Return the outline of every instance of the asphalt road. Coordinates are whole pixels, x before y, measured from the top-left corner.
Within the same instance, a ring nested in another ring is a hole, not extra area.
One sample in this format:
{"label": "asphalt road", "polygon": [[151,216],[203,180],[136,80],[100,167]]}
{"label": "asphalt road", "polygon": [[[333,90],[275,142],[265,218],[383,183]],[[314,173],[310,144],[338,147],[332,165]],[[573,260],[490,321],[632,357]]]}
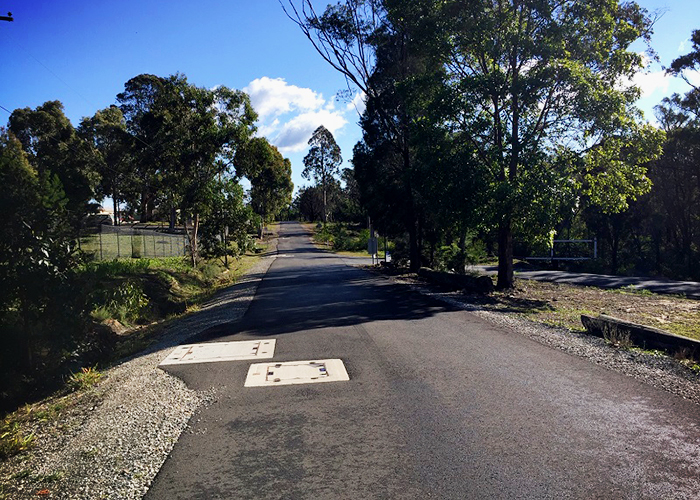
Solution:
{"label": "asphalt road", "polygon": [[223,325],[198,334],[198,341],[250,340],[264,337],[277,339],[275,362],[341,357],[347,368],[351,381],[273,387],[243,388],[249,362],[239,361],[166,367],[194,389],[216,389],[216,401],[195,415],[146,495],[147,499],[244,498],[436,499],[697,498],[700,493],[700,407],[672,395],[492,325],[467,312],[453,308],[348,265],[333,255],[315,250],[299,225],[283,224],[278,256],[260,285],[256,298],[240,323]]}
{"label": "asphalt road", "polygon": [[[583,286],[590,286],[613,289],[628,287],[643,290],[648,290],[654,293],[684,295],[688,298],[700,299],[700,282],[680,281],[658,278],[635,276],[624,276],[596,274],[549,270],[516,270],[515,276],[522,279],[571,284]],[[477,272],[492,275],[497,275],[497,266],[487,266],[475,265],[470,268]]]}

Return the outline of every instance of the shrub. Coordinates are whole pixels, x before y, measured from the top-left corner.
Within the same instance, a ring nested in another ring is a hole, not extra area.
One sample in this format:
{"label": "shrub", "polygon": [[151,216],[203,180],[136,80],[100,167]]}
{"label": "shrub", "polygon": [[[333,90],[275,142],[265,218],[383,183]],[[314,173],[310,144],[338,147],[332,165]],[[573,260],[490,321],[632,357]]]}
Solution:
{"label": "shrub", "polygon": [[142,284],[134,279],[126,279],[116,286],[105,288],[98,288],[91,293],[90,300],[92,306],[91,311],[91,315],[97,319],[99,317],[103,319],[105,315],[118,320],[123,323],[128,323],[139,320],[142,316],[149,303],[148,297],[144,294]]}
{"label": "shrub", "polygon": [[68,386],[74,391],[80,391],[88,389],[97,384],[102,378],[102,373],[98,371],[96,367],[87,367],[89,368],[82,367],[81,371],[71,374],[68,380]]}

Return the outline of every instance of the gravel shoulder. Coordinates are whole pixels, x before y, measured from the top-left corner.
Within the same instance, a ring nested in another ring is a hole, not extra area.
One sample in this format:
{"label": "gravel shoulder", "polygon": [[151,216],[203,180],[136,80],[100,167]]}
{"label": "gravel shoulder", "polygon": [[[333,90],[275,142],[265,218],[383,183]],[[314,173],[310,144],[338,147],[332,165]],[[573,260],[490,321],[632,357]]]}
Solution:
{"label": "gravel shoulder", "polygon": [[[256,262],[239,282],[220,291],[197,311],[166,326],[157,345],[106,370],[102,382],[85,392],[48,400],[31,407],[31,428],[36,440],[30,450],[0,463],[0,499],[50,498],[63,499],[136,499],[142,497],[194,413],[215,397],[215,391],[199,392],[188,389],[182,381],[165,373],[157,367],[174,346],[203,330],[222,323],[236,321],[244,315],[257,290],[258,285],[275,258],[276,249]],[[277,248],[275,239],[270,248]]]}

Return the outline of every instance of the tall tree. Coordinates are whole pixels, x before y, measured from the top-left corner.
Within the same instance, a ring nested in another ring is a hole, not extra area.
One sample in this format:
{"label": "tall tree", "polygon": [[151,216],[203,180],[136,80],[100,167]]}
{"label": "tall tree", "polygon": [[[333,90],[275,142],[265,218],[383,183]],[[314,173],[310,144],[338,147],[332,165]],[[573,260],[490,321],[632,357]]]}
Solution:
{"label": "tall tree", "polygon": [[498,227],[498,288],[508,288],[513,286],[513,231],[526,225],[533,202],[550,193],[558,197],[575,183],[593,201],[603,203],[612,211],[626,208],[626,200],[649,189],[643,164],[656,156],[662,135],[637,123],[634,102],[640,93],[636,87],[623,85],[643,66],[641,56],[628,48],[637,39],[649,40],[653,23],[645,11],[633,2],[620,3],[616,0],[603,0],[586,3],[574,0],[455,0],[444,3],[445,30],[449,30],[448,67],[455,105],[448,119],[473,147],[481,162],[489,169],[495,222]]}
{"label": "tall tree", "polygon": [[260,234],[262,235],[263,225],[271,219],[279,214],[281,210],[290,204],[293,190],[293,184],[291,178],[291,163],[289,159],[283,157],[280,152],[263,137],[255,137],[236,151],[234,162],[237,176],[247,178],[251,184],[250,196],[252,208],[261,218]]}
{"label": "tall tree", "polygon": [[227,171],[237,150],[249,139],[255,129],[254,124],[257,117],[245,93],[220,86],[213,90],[197,87],[189,83],[184,75],[177,74],[164,79],[153,75],[140,75],[126,82],[125,92],[117,96],[127,121],[127,129],[135,136],[137,149],[134,159],[141,175],[142,201],[142,220],[148,220],[158,193],[162,194],[174,220],[175,209],[179,209],[188,234],[193,263],[197,260],[197,236],[201,213],[205,210],[213,180]]}
{"label": "tall tree", "polygon": [[100,177],[95,167],[91,146],[79,138],[74,127],[63,112],[63,105],[58,101],[49,101],[34,109],[26,108],[14,110],[9,119],[9,129],[19,140],[27,154],[28,159],[35,169],[42,183],[53,182],[54,177],[58,179],[67,199],[66,208],[70,217],[68,222],[73,228],[78,229],[85,215],[96,209],[97,204],[92,202]]}
{"label": "tall tree", "polygon": [[328,205],[327,201],[328,189],[330,183],[339,173],[339,168],[342,161],[341,151],[334,138],[331,132],[321,124],[313,133],[308,142],[310,149],[303,161],[305,166],[301,176],[307,179],[313,178],[318,186],[320,185],[322,192],[322,201],[323,205],[322,220],[324,224],[327,222],[328,212]]}
{"label": "tall tree", "polygon": [[113,204],[113,211],[115,219],[115,225],[119,223],[120,217],[119,210],[120,202],[124,200],[129,180],[130,166],[129,159],[133,145],[133,139],[126,131],[126,124],[121,110],[115,106],[111,106],[95,113],[93,117],[83,119],[78,129],[78,135],[86,141],[93,145],[96,156],[96,167],[101,177],[97,190],[99,195],[111,197]]}
{"label": "tall tree", "polygon": [[[411,94],[431,79],[435,70],[436,59],[432,57],[435,37],[424,36],[433,24],[433,13],[438,3],[427,0],[408,2],[389,0],[348,0],[330,5],[318,16],[309,0],[301,0],[298,7],[290,0],[288,14],[298,25],[322,57],[363,93],[367,100],[367,107],[363,121],[363,145],[355,149],[357,181],[366,193],[386,187],[394,195],[392,199],[373,198],[375,202],[368,205],[369,212],[386,231],[395,232],[400,226],[408,236],[410,266],[415,271],[421,266],[421,232],[425,225],[421,182],[424,166],[416,163],[415,144],[419,140],[414,134],[418,124],[425,116],[423,111]],[[399,220],[391,220],[386,216],[392,212]],[[386,177],[379,172],[393,172],[392,177]],[[368,126],[373,132],[366,132]],[[370,197],[363,195],[365,201]]]}
{"label": "tall tree", "polygon": [[134,182],[130,186],[138,200],[140,222],[149,222],[152,218],[163,164],[167,156],[167,141],[163,133],[164,108],[163,101],[172,80],[148,74],[141,74],[127,81],[123,92],[117,95],[117,101],[126,121],[126,128],[133,138],[131,161],[131,178]]}

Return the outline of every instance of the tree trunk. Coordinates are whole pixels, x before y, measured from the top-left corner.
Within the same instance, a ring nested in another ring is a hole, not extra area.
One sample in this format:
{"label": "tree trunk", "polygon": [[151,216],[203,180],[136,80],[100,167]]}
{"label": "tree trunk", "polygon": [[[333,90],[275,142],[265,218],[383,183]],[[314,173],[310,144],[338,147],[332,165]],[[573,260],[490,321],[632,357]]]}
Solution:
{"label": "tree trunk", "polygon": [[113,209],[114,225],[120,225],[120,221],[118,207],[118,201],[114,192],[116,190],[113,190],[113,196],[112,194],[113,204]]}
{"label": "tree trunk", "polygon": [[324,226],[326,225],[327,221],[327,195],[326,190],[324,185],[323,192],[323,214],[322,218]]}
{"label": "tree trunk", "polygon": [[172,231],[175,229],[177,212],[175,207],[173,204],[170,209],[169,226],[169,230]]}
{"label": "tree trunk", "polygon": [[187,219],[185,215],[184,219],[185,231],[190,244],[190,248],[193,267],[196,267],[197,263],[198,254],[197,235],[199,223],[199,215],[195,214],[194,218],[191,233],[187,223]]}
{"label": "tree trunk", "polygon": [[497,289],[502,290],[512,288],[514,284],[513,253],[513,239],[511,222],[510,217],[506,217],[500,222],[498,230],[498,237],[499,241],[498,248],[498,272]]}
{"label": "tree trunk", "polygon": [[420,258],[420,248],[418,242],[418,227],[415,221],[409,225],[409,254],[410,264],[409,264],[411,272],[416,272],[420,269],[421,265]]}
{"label": "tree trunk", "polygon": [[140,207],[140,215],[139,219],[141,223],[149,222],[148,213],[148,207],[147,209],[148,199],[147,193],[144,189],[141,194]]}

